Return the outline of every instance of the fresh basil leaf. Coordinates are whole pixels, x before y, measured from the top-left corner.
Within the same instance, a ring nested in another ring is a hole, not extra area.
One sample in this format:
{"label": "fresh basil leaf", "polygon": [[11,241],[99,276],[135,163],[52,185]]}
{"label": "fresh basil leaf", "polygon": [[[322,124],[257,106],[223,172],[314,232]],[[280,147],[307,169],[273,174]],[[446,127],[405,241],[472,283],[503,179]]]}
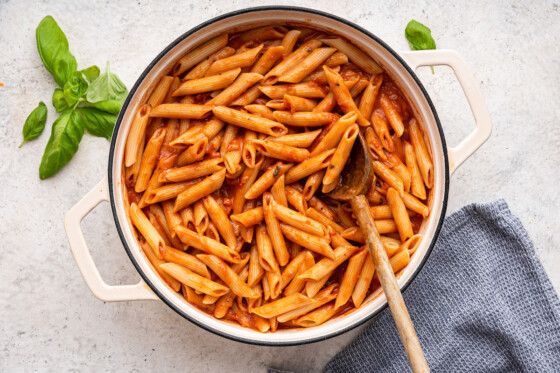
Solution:
{"label": "fresh basil leaf", "polygon": [[118,77],[110,72],[109,62],[107,63],[106,71],[93,81],[88,89],[86,99],[91,103],[109,100],[116,100],[122,104],[128,95],[128,91],[126,87]]}
{"label": "fresh basil leaf", "polygon": [[119,101],[113,100],[108,100],[104,101],[101,101],[90,104],[94,107],[106,112],[113,114],[118,114],[122,106],[122,105]]}
{"label": "fresh basil leaf", "polygon": [[90,83],[99,76],[100,72],[100,68],[95,65],[94,65],[82,70],[81,70],[86,80]]}
{"label": "fresh basil leaf", "polygon": [[74,110],[69,110],[61,114],[53,124],[51,134],[41,161],[39,172],[40,179],[45,179],[52,176],[58,172],[62,167],[68,163],[77,151],[80,142],[84,133],[84,125],[82,116]]}
{"label": "fresh basil leaf", "polygon": [[58,113],[60,113],[70,108],[64,96],[64,93],[62,89],[58,88],[57,87],[53,93],[52,99],[52,103]]}
{"label": "fresh basil leaf", "polygon": [[[436,44],[434,40],[431,35],[431,30],[426,26],[421,23],[414,20],[411,20],[408,24],[405,30],[405,36],[409,43],[411,50],[425,50],[436,49]],[[432,67],[432,73],[434,73],[433,66]]]}
{"label": "fresh basil leaf", "polygon": [[43,62],[46,68],[52,75],[59,86],[63,87],[77,69],[77,63],[75,57],[71,54],[69,50],[67,38],[52,16],[46,16],[39,24],[36,31],[36,38],[38,51]]}
{"label": "fresh basil leaf", "polygon": [[36,138],[41,134],[44,129],[47,117],[47,110],[46,106],[42,100],[37,107],[30,113],[26,120],[22,130],[23,136],[23,141],[19,147],[21,148],[25,142],[32,140]]}
{"label": "fresh basil leaf", "polygon": [[70,79],[65,83],[63,91],[64,93],[64,97],[70,107],[74,106],[78,101],[81,97],[85,95],[89,85],[87,81],[83,77],[81,72],[75,72]]}
{"label": "fresh basil leaf", "polygon": [[106,140],[110,140],[112,135],[113,129],[117,118],[115,114],[111,114],[93,107],[81,107],[79,110],[83,116],[85,128],[89,133],[95,136],[108,138]]}

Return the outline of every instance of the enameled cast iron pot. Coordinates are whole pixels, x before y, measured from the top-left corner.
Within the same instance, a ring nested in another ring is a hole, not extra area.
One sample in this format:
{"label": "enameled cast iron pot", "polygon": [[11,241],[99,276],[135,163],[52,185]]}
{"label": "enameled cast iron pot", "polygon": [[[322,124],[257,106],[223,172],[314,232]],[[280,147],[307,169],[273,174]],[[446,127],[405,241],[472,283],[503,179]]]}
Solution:
{"label": "enameled cast iron pot", "polygon": [[[444,50],[396,52],[369,31],[336,16],[315,10],[292,7],[259,7],[232,12],[210,20],[185,33],[163,50],[143,72],[132,89],[120,113],[113,133],[108,162],[108,175],[66,214],[65,226],[71,248],[84,279],[95,296],[104,301],[149,300],[161,300],[185,318],[206,330],[231,339],[248,343],[264,345],[294,345],[327,339],[352,329],[379,314],[387,305],[385,295],[372,297],[360,308],[317,327],[294,330],[280,330],[274,333],[262,333],[216,319],[184,301],[180,295],[169,288],[152,269],[136,240],[125,212],[123,200],[125,189],[122,180],[122,164],[125,142],[137,106],[146,99],[148,88],[154,80],[170,71],[178,59],[190,49],[222,33],[242,30],[273,23],[291,23],[313,27],[329,33],[342,35],[375,59],[390,75],[406,96],[428,136],[433,154],[434,168],[434,184],[431,213],[421,230],[424,239],[398,281],[402,291],[410,284],[422,268],[434,245],[445,216],[450,175],[461,164],[489,138],[491,131],[491,123],[488,111],[475,79],[462,58],[454,51]],[[110,201],[116,226],[127,254],[143,279],[137,285],[110,286],[103,281],[87,248],[80,226],[81,220],[102,201]],[[414,71],[418,67],[428,65],[447,65],[453,69],[470,105],[477,127],[456,147],[447,149],[442,128],[433,104]]]}

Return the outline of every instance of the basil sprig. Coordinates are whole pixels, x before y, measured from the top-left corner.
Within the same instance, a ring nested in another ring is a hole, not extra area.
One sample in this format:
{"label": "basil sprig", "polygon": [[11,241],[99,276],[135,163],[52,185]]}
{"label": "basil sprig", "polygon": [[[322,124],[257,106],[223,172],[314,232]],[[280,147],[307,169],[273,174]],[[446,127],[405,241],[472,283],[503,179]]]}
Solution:
{"label": "basil sprig", "polygon": [[41,161],[39,171],[39,175],[41,179],[47,178],[57,173],[64,165],[68,163],[77,151],[80,142],[84,133],[84,121],[80,114],[74,110],[69,110],[61,114],[53,124],[51,134]]}
{"label": "basil sprig", "polygon": [[[37,48],[40,56],[46,68],[51,74],[59,87],[54,90],[52,98],[52,104],[60,115],[53,124],[50,137],[44,152],[39,169],[39,175],[42,180],[57,173],[62,167],[68,163],[77,151],[85,129],[94,136],[103,137],[110,141],[117,116],[128,94],[127,88],[117,76],[110,72],[108,61],[105,73],[100,74],[100,69],[94,65],[82,70],[78,70],[76,59],[70,52],[67,38],[52,16],[46,16],[40,23],[36,31]],[[39,136],[45,127],[47,111],[45,105],[42,101],[28,117],[23,128],[23,140],[22,144]]]}
{"label": "basil sprig", "polygon": [[36,31],[37,49],[46,69],[50,72],[58,85],[63,87],[77,68],[77,63],[75,57],[69,52],[68,40],[52,16],[46,16],[39,24]]}
{"label": "basil sprig", "polygon": [[109,62],[107,62],[106,71],[92,82],[86,96],[88,102],[95,103],[108,100],[112,100],[120,102],[122,105],[128,94],[127,88],[118,77],[110,72]]}
{"label": "basil sprig", "polygon": [[30,113],[26,120],[22,131],[23,135],[23,142],[19,145],[20,149],[26,141],[32,140],[36,138],[41,134],[44,129],[47,117],[47,110],[46,106],[42,100],[37,107]]}
{"label": "basil sprig", "polygon": [[[425,50],[436,49],[436,44],[434,40],[431,35],[431,30],[426,26],[419,22],[415,20],[411,20],[408,24],[405,30],[405,36],[409,43],[411,50]],[[434,73],[433,65],[432,68],[432,73]]]}

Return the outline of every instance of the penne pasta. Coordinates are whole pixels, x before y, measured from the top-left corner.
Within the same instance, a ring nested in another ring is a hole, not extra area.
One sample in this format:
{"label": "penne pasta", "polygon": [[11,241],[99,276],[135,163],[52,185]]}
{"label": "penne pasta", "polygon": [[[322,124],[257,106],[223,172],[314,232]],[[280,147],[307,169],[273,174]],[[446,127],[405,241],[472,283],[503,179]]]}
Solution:
{"label": "penne pasta", "polygon": [[253,73],[242,73],[235,81],[211,100],[207,102],[207,105],[224,106],[228,105],[245,92],[252,86],[256,83],[263,79],[263,77],[261,74]]}
{"label": "penne pasta", "polygon": [[203,202],[207,212],[210,218],[216,227],[221,236],[226,243],[226,245],[232,249],[237,249],[237,239],[235,234],[234,229],[228,217],[224,211],[212,196],[208,194],[208,196],[204,198]]}
{"label": "penne pasta", "polygon": [[230,218],[233,221],[243,225],[245,228],[249,228],[257,224],[258,224],[264,220],[264,214],[262,206],[258,206],[260,207],[253,208],[238,214],[231,215]]}
{"label": "penne pasta", "polygon": [[176,103],[171,104],[162,104],[155,107],[149,112],[150,117],[172,118],[183,119],[200,119],[207,115],[212,109],[212,107],[208,105],[186,104]]}
{"label": "penne pasta", "polygon": [[205,75],[212,63],[219,59],[231,56],[236,52],[234,48],[228,47],[226,46],[202,61],[187,73],[183,79],[185,81],[202,78]]}
{"label": "penne pasta", "polygon": [[283,97],[283,102],[285,107],[277,110],[286,110],[292,113],[295,112],[310,112],[317,106],[317,101],[306,98],[285,94]]}
{"label": "penne pasta", "polygon": [[275,142],[290,146],[298,146],[306,148],[310,146],[315,140],[322,130],[318,128],[318,130],[308,132],[304,132],[295,134],[283,135],[285,136],[267,138],[267,142]]}
{"label": "penne pasta", "polygon": [[240,73],[242,69],[238,68],[223,73],[223,74],[189,80],[181,84],[172,94],[173,97],[191,95],[223,89],[231,85]]}
{"label": "penne pasta", "polygon": [[164,140],[166,134],[166,130],[164,127],[160,127],[149,140],[143,153],[142,159],[135,185],[135,192],[140,193],[146,190],[151,177]]}
{"label": "penne pasta", "polygon": [[223,160],[220,158],[215,158],[195,163],[182,167],[163,170],[158,177],[158,181],[162,182],[179,182],[198,178],[216,173],[223,170]]}
{"label": "penne pasta", "polygon": [[329,57],[337,50],[334,48],[317,48],[311,52],[308,56],[295,67],[279,77],[278,81],[282,82],[293,83],[297,83],[301,82],[304,78],[312,72],[318,67]]}
{"label": "penne pasta", "polygon": [[365,118],[370,118],[373,108],[375,102],[377,98],[383,80],[382,75],[375,75],[369,80],[368,84],[363,92],[358,108],[358,109]]}
{"label": "penne pasta", "polygon": [[285,174],[292,166],[292,164],[284,164],[280,162],[277,162],[260,176],[250,187],[247,191],[244,196],[247,199],[253,199],[258,197],[264,193],[268,189],[277,181],[279,177]]}
{"label": "penne pasta", "polygon": [[266,26],[246,31],[239,36],[239,40],[246,42],[258,40],[263,41],[261,40],[274,39],[279,39],[283,38],[284,34],[280,31],[279,32],[279,27],[274,25],[275,26]]}
{"label": "penne pasta", "polygon": [[329,165],[331,158],[335,151],[335,149],[331,149],[323,152],[312,157],[300,163],[296,166],[292,168],[287,172],[286,177],[286,184],[290,184],[312,174],[316,173]]}
{"label": "penne pasta", "polygon": [[292,113],[288,111],[275,111],[273,114],[275,119],[280,122],[286,125],[300,127],[312,127],[323,126],[337,121],[339,117],[335,114],[331,113],[319,112],[296,112]]}
{"label": "penne pasta", "polygon": [[363,266],[366,256],[369,256],[369,251],[365,249],[350,258],[342,281],[338,293],[335,303],[335,309],[339,308],[347,303],[354,290]]}
{"label": "penne pasta", "polygon": [[282,56],[285,50],[284,46],[273,46],[275,47],[268,48],[262,55],[256,63],[252,67],[250,72],[254,73],[263,75],[269,72],[274,65]]}
{"label": "penne pasta", "polygon": [[176,227],[177,235],[182,242],[206,253],[211,254],[231,263],[237,263],[241,260],[239,254],[235,251],[217,241],[180,226]]}
{"label": "penne pasta", "polygon": [[376,175],[390,186],[395,189],[400,193],[404,192],[404,186],[402,180],[392,171],[388,168],[382,163],[378,161],[373,161],[372,163],[373,169]]}
{"label": "penne pasta", "polygon": [[[329,112],[333,110],[337,105],[337,101],[335,97],[334,92],[330,91],[323,99],[313,110],[315,112]],[[349,89],[353,88],[360,80],[356,78],[351,80],[345,80],[344,85]],[[327,75],[323,69],[324,84],[328,84]],[[333,68],[332,71],[337,72],[338,68]]]}
{"label": "penne pasta", "polygon": [[416,198],[408,193],[404,191],[400,196],[404,204],[408,209],[413,211],[416,212],[424,217],[428,217],[430,209],[424,204]]}
{"label": "penne pasta", "polygon": [[375,271],[375,267],[371,256],[366,250],[365,260],[362,267],[353,291],[352,294],[352,300],[355,306],[358,308],[361,306],[369,288]]}
{"label": "penne pasta", "polygon": [[166,263],[156,255],[153,250],[147,242],[143,241],[144,242],[140,242],[140,246],[144,252],[149,261],[156,271],[173,290],[177,292],[180,291],[181,283],[177,280],[169,275],[159,267],[160,265]]}
{"label": "penne pasta", "polygon": [[296,293],[300,293],[304,290],[307,280],[299,278],[298,276],[314,265],[315,261],[313,255],[310,251],[305,251],[302,261],[299,266],[295,275],[290,283],[286,286],[284,291],[284,295],[288,296]]}
{"label": "penne pasta", "polygon": [[407,141],[405,141],[404,144],[405,161],[407,167],[410,172],[411,178],[411,194],[418,198],[422,200],[426,199],[426,191],[424,183],[418,166],[416,160],[416,158],[413,146]]}
{"label": "penne pasta", "polygon": [[306,201],[301,193],[292,187],[290,186],[289,186],[285,188],[286,191],[286,195],[289,205],[293,206],[297,211],[303,214],[305,214],[305,213],[307,209],[307,205]]}
{"label": "penne pasta", "polygon": [[300,326],[305,327],[310,327],[317,326],[325,322],[331,318],[336,314],[337,310],[332,302],[331,302],[297,319],[295,323]]}
{"label": "penne pasta", "polygon": [[289,56],[292,52],[295,45],[298,40],[299,36],[301,35],[301,31],[297,30],[289,30],[284,36],[282,40],[282,44],[281,45],[283,49],[283,51],[282,55],[284,58]]}
{"label": "penne pasta", "polygon": [[317,301],[304,295],[300,293],[296,293],[267,304],[256,308],[252,310],[252,313],[256,314],[262,317],[268,318],[277,316],[295,309],[313,304]]}
{"label": "penne pasta", "polygon": [[196,257],[207,266],[226,284],[227,284],[231,291],[238,296],[250,298],[256,297],[256,295],[250,287],[242,280],[239,277],[231,268],[228,264],[216,256],[212,255],[200,254]]}
{"label": "penne pasta", "polygon": [[347,129],[343,135],[330,161],[323,179],[323,187],[322,189],[323,193],[327,193],[334,189],[338,185],[340,174],[346,163],[350,155],[354,143],[358,135],[359,131],[358,125],[355,124]]}
{"label": "penne pasta", "polygon": [[370,122],[364,117],[358,109],[354,101],[350,92],[346,86],[342,77],[337,73],[328,67],[327,66],[323,66],[326,75],[327,81],[336,100],[339,106],[344,113],[356,112],[358,116],[356,120],[360,126],[369,126]]}
{"label": "penne pasta", "polygon": [[327,193],[337,186],[360,131],[373,160],[374,178],[365,194],[383,245],[394,271],[401,274],[423,242],[421,232],[432,205],[434,167],[428,134],[422,130],[406,92],[364,52],[344,38],[306,27],[293,27],[289,21],[284,25],[272,23],[216,36],[176,57],[173,68],[153,78],[134,106],[125,143],[120,184],[124,192],[124,205],[135,237],[157,275],[186,302],[213,317],[263,333],[319,325],[334,317],[342,317],[382,292],[371,257],[362,245],[365,241],[348,202],[329,199]]}
{"label": "penne pasta", "polygon": [[177,159],[177,166],[183,166],[191,164],[202,159],[206,153],[207,148],[208,144],[208,138],[204,137],[198,141],[190,146],[179,155]]}
{"label": "penne pasta", "polygon": [[322,306],[327,303],[336,298],[336,293],[338,284],[331,284],[322,290],[313,297],[317,302],[308,306],[298,308],[294,310],[281,315],[277,317],[279,322],[285,323],[298,318]]}
{"label": "penne pasta", "polygon": [[132,166],[136,161],[139,166],[138,157],[138,153],[140,153],[140,160],[144,145],[144,135],[147,123],[150,117],[151,107],[147,105],[141,105],[137,110],[127,137],[127,140],[125,148],[125,166],[128,167]]}
{"label": "penne pasta", "polygon": [[250,104],[256,101],[262,94],[262,93],[259,88],[259,85],[254,85],[254,86],[250,88],[244,93],[229,105],[234,106],[245,106]]}
{"label": "penne pasta", "polygon": [[289,162],[301,162],[309,158],[309,150],[302,148],[298,148],[280,143],[263,140],[257,140],[250,140],[256,150],[265,156]]}
{"label": "penne pasta", "polygon": [[320,291],[324,286],[331,276],[331,273],[330,273],[318,280],[306,280],[305,287],[305,293],[310,297],[316,297]]}
{"label": "penne pasta", "polygon": [[272,136],[280,136],[287,133],[287,128],[280,123],[263,118],[256,115],[246,113],[222,106],[217,106],[212,109],[214,115],[223,121],[254,131]]}
{"label": "penne pasta", "polygon": [[162,251],[165,243],[162,237],[150,222],[143,212],[138,207],[135,202],[130,205],[129,215],[133,224],[144,238],[149,245],[156,254],[159,259],[163,259]]}
{"label": "penne pasta", "polygon": [[318,84],[314,82],[306,82],[304,83],[267,86],[262,85],[258,87],[261,92],[267,96],[272,99],[282,99],[285,94],[307,98],[323,98],[327,95],[327,90]]}
{"label": "penne pasta", "polygon": [[325,44],[330,46],[345,54],[351,62],[358,66],[367,73],[374,75],[383,72],[380,66],[371,58],[357,47],[342,38],[339,37],[335,38],[328,38],[320,40]]}
{"label": "penne pasta", "polygon": [[283,206],[287,207],[288,203],[285,190],[285,175],[281,175],[273,185],[270,190],[271,193],[274,200],[275,201],[279,204]]}
{"label": "penne pasta", "polygon": [[280,266],[285,266],[289,260],[289,255],[285,241],[281,231],[280,224],[277,219],[274,212],[273,205],[274,201],[270,193],[266,192],[263,196],[263,212],[267,230],[277,261]]}
{"label": "penne pasta", "polygon": [[272,201],[271,205],[276,218],[282,222],[297,228],[303,231],[316,236],[323,237],[328,240],[330,240],[326,228],[322,224],[283,205],[274,201]]}
{"label": "penne pasta", "polygon": [[312,267],[297,277],[304,279],[318,280],[322,279],[333,271],[341,264],[354,254],[358,248],[353,246],[342,246],[335,249],[333,258],[324,258],[318,262]]}
{"label": "penne pasta", "polygon": [[247,67],[253,65],[253,64],[264,46],[262,44],[257,47],[248,50],[244,52],[240,53],[221,59],[217,60],[213,63],[212,63],[205,76],[208,77],[222,73],[222,72],[234,69]]}
{"label": "penne pasta", "polygon": [[185,285],[203,293],[218,297],[224,295],[229,292],[228,288],[188,270],[188,269],[174,263],[165,263],[160,265],[160,268],[168,274]]}
{"label": "penne pasta", "polygon": [[271,242],[265,226],[261,224],[257,226],[256,235],[257,249],[259,257],[259,262],[261,266],[265,271],[270,272],[274,272],[279,270],[278,263],[274,255]]}
{"label": "penne pasta", "polygon": [[350,127],[354,124],[357,118],[357,112],[351,112],[338,119],[312,150],[311,155],[315,155],[320,153],[326,150],[329,150],[336,147],[342,136],[346,131]]}
{"label": "penne pasta", "polygon": [[222,170],[189,187],[177,196],[174,207],[174,212],[177,212],[189,205],[221,188],[225,177],[225,170]]}
{"label": "penne pasta", "polygon": [[336,258],[334,252],[330,246],[328,241],[323,237],[316,236],[312,235],[294,227],[284,224],[280,224],[281,231],[285,235],[287,239],[300,245],[310,250],[318,253],[328,258],[332,259]]}
{"label": "penne pasta", "polygon": [[426,143],[425,143],[419,126],[415,118],[409,121],[409,128],[410,140],[414,148],[417,162],[419,168],[426,187],[432,188],[433,184],[433,165]]}
{"label": "penne pasta", "polygon": [[285,288],[295,276],[304,260],[305,257],[308,251],[302,251],[289,262],[283,270],[281,284],[282,282],[282,288]]}
{"label": "penne pasta", "polygon": [[[278,83],[278,78],[295,67],[297,65],[311,53],[315,49],[319,47],[322,43],[317,40],[309,40],[301,45],[297,50],[293,52],[288,56],[280,63],[273,68],[265,75],[264,84],[268,86]],[[289,45],[282,45],[287,49],[289,48]]]}
{"label": "penne pasta", "polygon": [[[249,112],[249,113],[258,115],[262,117],[270,120],[274,120],[273,112],[272,111],[268,106],[260,104],[253,104],[249,105],[246,105],[243,109]],[[256,135],[252,138],[256,138]]]}
{"label": "penne pasta", "polygon": [[383,147],[390,152],[393,152],[394,148],[393,141],[389,132],[388,126],[384,117],[382,113],[377,110],[375,110],[372,115],[371,118],[372,127],[374,130]]}
{"label": "penne pasta", "polygon": [[207,57],[215,53],[226,46],[228,41],[228,34],[223,34],[199,46],[181,58],[173,68],[173,75],[177,76],[180,75],[206,58]]}
{"label": "penne pasta", "polygon": [[386,94],[382,92],[379,101],[382,108],[391,126],[395,132],[398,137],[402,136],[404,129],[404,125],[401,116],[393,104],[389,99]]}
{"label": "penne pasta", "polygon": [[205,264],[194,256],[187,253],[168,246],[163,247],[163,258],[165,261],[174,263],[180,265],[201,276],[211,279],[211,277]]}
{"label": "penne pasta", "polygon": [[172,83],[174,79],[172,76],[163,76],[159,81],[147,100],[147,104],[151,106],[152,108],[159,105],[164,102]]}
{"label": "penne pasta", "polygon": [[248,286],[253,286],[261,280],[265,273],[265,271],[260,263],[258,249],[256,245],[251,245],[251,251],[249,265],[248,277],[247,282]]}
{"label": "penne pasta", "polygon": [[333,67],[341,65],[348,63],[348,56],[342,52],[337,51],[328,58],[324,63],[324,65],[325,65],[332,68]]}

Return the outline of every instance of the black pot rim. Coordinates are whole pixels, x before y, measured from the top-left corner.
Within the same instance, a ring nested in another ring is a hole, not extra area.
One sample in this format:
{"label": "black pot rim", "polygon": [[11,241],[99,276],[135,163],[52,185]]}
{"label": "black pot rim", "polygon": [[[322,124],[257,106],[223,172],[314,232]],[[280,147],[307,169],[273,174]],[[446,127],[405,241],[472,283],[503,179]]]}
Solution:
{"label": "black pot rim", "polygon": [[349,26],[366,35],[381,45],[396,58],[412,77],[422,92],[429,105],[436,122],[443,149],[445,169],[445,175],[443,197],[441,213],[433,236],[427,251],[423,259],[409,279],[401,288],[402,292],[406,290],[424,266],[434,247],[442,227],[446,211],[449,187],[449,167],[447,147],[441,123],[434,106],[426,90],[415,73],[399,55],[381,39],[367,30],[349,21],[329,13],[308,8],[291,6],[263,6],[242,9],[224,14],[202,23],[183,34],[170,44],[150,63],[137,80],[124,103],[115,125],[110,148],[108,170],[108,179],[111,208],[119,236],[130,259],[142,278],[160,299],[180,315],[192,323],[212,333],[228,339],[253,345],[272,346],[288,346],[308,344],[329,339],[342,334],[355,328],[374,318],[387,308],[387,303],[371,314],[344,328],[323,336],[300,341],[290,342],[263,341],[233,336],[222,331],[209,326],[191,317],[177,307],[161,293],[158,289],[147,277],[132,254],[131,250],[127,243],[117,214],[113,186],[113,165],[117,134],[120,128],[124,114],[131,100],[139,86],[146,76],[159,61],[175,46],[189,36],[203,28],[218,21],[243,14],[267,11],[293,11],[314,14],[335,20]]}

